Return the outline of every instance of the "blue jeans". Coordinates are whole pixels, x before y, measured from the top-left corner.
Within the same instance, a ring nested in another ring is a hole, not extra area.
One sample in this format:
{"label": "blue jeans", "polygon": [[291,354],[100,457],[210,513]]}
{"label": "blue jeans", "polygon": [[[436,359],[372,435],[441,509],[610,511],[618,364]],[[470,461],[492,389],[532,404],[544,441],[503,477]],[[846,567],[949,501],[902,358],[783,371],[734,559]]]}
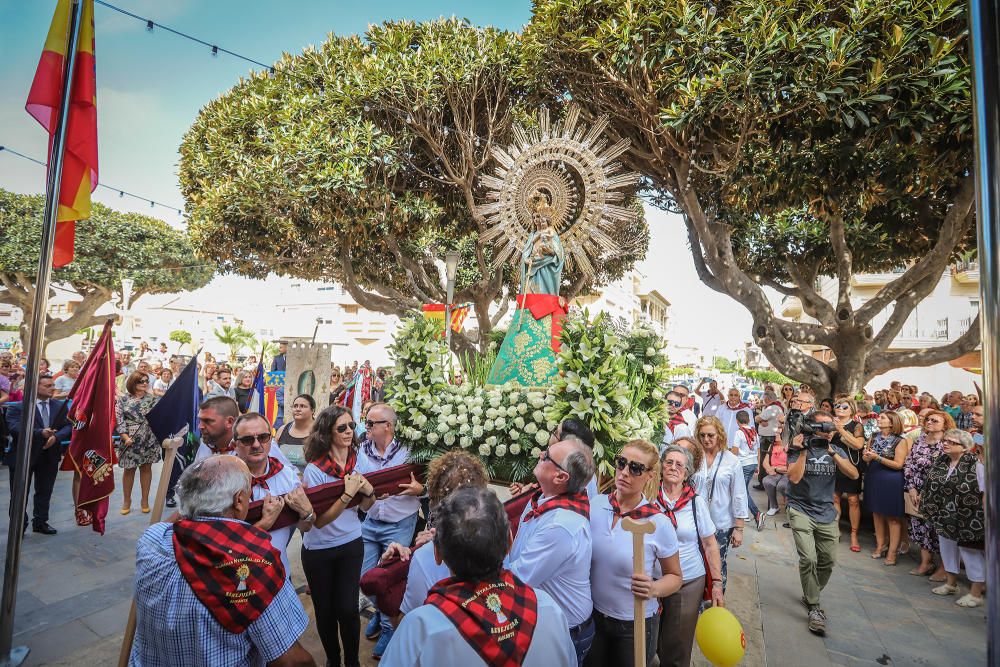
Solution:
{"label": "blue jeans", "polygon": [[578,667],[582,667],[585,657],[589,651],[593,643],[595,634],[595,623],[592,615],[584,622],[574,628],[570,628],[570,634],[576,653]]}
{"label": "blue jeans", "polygon": [[[392,523],[376,520],[369,517],[362,523],[362,536],[364,543],[364,557],[361,571],[362,575],[377,565],[380,558],[391,542],[397,542],[406,546],[411,546],[418,515],[414,513],[398,522]],[[392,633],[392,626],[389,619],[376,612],[383,632]],[[377,607],[376,599],[372,597],[370,602]]]}
{"label": "blue jeans", "polygon": [[750,492],[750,482],[754,477],[757,471],[757,465],[748,465],[742,467],[747,491],[748,508],[752,517],[755,521],[759,511]]}

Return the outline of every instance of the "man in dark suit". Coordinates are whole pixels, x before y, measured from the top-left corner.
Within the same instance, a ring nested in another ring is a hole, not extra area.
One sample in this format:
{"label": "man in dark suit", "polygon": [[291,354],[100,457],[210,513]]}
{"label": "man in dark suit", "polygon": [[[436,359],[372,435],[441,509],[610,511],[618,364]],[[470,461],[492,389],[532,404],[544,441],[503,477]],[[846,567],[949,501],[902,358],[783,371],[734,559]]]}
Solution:
{"label": "man in dark suit", "polygon": [[[33,430],[30,447],[28,480],[29,490],[33,476],[35,485],[32,525],[33,532],[52,536],[57,532],[48,522],[50,501],[62,454],[61,442],[70,438],[73,429],[67,417],[68,407],[65,401],[53,399],[54,385],[51,375],[43,374],[38,381],[37,397]],[[22,411],[23,403],[8,404],[6,421],[15,445],[6,462],[9,468],[11,489],[13,496],[18,441],[22,428],[23,416]]]}

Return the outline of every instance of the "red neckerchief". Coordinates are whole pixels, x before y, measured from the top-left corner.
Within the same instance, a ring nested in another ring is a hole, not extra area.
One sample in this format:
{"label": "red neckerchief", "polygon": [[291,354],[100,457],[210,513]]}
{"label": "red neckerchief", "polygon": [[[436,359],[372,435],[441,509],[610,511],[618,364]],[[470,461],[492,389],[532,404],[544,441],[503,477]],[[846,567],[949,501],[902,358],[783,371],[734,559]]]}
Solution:
{"label": "red neckerchief", "polygon": [[440,581],[431,588],[424,603],[438,608],[455,626],[459,633],[477,653],[488,666],[495,667],[513,667],[522,664],[530,645],[537,622],[537,597],[532,589],[507,570],[503,570],[498,580],[475,583],[460,581],[452,577]]}
{"label": "red neckerchief", "polygon": [[173,543],[174,553],[182,574],[197,598],[226,630],[235,634],[241,633],[263,613],[285,583],[285,572],[278,552],[272,545],[268,533],[243,522],[217,519],[211,520],[193,520],[181,519],[173,525]]}
{"label": "red neckerchief", "polygon": [[667,501],[666,496],[661,486],[658,492],[658,502],[662,509],[663,513],[667,515],[676,530],[678,523],[675,514],[683,508],[696,497],[696,493],[690,485],[685,483],[681,495],[671,508]]}
{"label": "red neckerchief", "polygon": [[235,451],[234,441],[230,440],[228,444],[218,448],[213,447],[209,446],[209,447],[214,454],[227,454]]}
{"label": "red neckerchief", "polygon": [[613,528],[619,518],[627,517],[636,520],[644,519],[661,513],[661,511],[655,504],[649,503],[638,506],[627,512],[623,513],[616,495],[616,491],[611,491],[608,495],[609,502],[613,513],[612,526]]}
{"label": "red neckerchief", "polygon": [[726,407],[734,411],[743,409],[747,409],[751,407],[750,405],[742,401],[739,402],[737,406],[733,407],[729,406],[728,400],[725,404]]}
{"label": "red neckerchief", "polygon": [[675,427],[687,423],[680,411],[671,417],[667,425],[673,435]]}
{"label": "red neckerchief", "polygon": [[538,502],[542,494],[540,489],[531,498],[530,502],[531,508],[521,521],[527,522],[548,512],[558,509],[566,509],[581,515],[589,520],[590,514],[590,506],[589,499],[585,491],[573,494],[561,494],[550,499],[540,506]]}
{"label": "red neckerchief", "polygon": [[311,463],[327,475],[341,479],[354,471],[357,459],[357,451],[352,447],[349,451],[348,457],[345,466],[341,467],[339,463],[335,461],[330,453]]}
{"label": "red neckerchief", "polygon": [[277,459],[272,457],[268,457],[267,471],[263,475],[252,477],[252,487],[259,485],[264,489],[270,491],[267,480],[275,476],[283,470],[283,464]]}
{"label": "red neckerchief", "polygon": [[686,410],[692,410],[695,404],[695,400],[693,396],[688,396],[683,403],[681,407],[681,411]]}
{"label": "red neckerchief", "polygon": [[780,409],[783,414],[784,412],[784,406],[778,401],[774,401],[766,404],[765,407],[776,406]]}
{"label": "red neckerchief", "polygon": [[748,448],[752,453],[755,449],[756,431],[751,427],[745,427],[741,425],[738,425],[739,430],[743,433],[746,438],[748,444]]}

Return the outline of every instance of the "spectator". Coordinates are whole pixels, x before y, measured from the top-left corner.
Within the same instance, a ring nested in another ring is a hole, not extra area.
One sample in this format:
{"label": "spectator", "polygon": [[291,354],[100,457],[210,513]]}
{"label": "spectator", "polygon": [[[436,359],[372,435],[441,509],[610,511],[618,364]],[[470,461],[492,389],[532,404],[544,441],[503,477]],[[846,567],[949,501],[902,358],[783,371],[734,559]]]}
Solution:
{"label": "spectator", "polygon": [[677,439],[672,443],[681,447],[692,454],[694,470],[688,481],[699,495],[705,487],[705,474],[703,470],[704,451],[698,439],[694,437],[682,437]]}
{"label": "spectator", "polygon": [[973,410],[978,404],[978,397],[973,394],[969,394],[962,397],[960,405],[960,410],[957,416],[954,417],[957,428],[968,431],[972,430],[973,426]]}
{"label": "spectator", "polygon": [[727,582],[727,565],[726,560],[729,548],[738,548],[742,545],[744,536],[744,523],[748,516],[747,492],[739,459],[728,450],[725,431],[717,417],[701,417],[696,426],[695,435],[704,452],[704,457],[701,470],[703,474],[703,488],[694,489],[708,500],[711,516],[716,528],[716,539],[719,546],[722,571],[722,588],[724,593]]}
{"label": "spectator", "polygon": [[918,406],[918,410],[922,412],[923,410],[930,409],[939,410],[940,408],[938,401],[930,394],[925,392],[920,395]]}
{"label": "spectator", "polygon": [[[424,604],[405,616],[382,661],[385,667],[410,667],[414,665],[471,665],[492,663],[497,655],[504,656],[505,662],[532,667],[566,666],[575,662],[573,645],[566,629],[566,618],[559,606],[544,590],[526,583],[503,566],[510,530],[504,508],[493,492],[478,488],[462,488],[443,500],[439,507],[434,545],[437,558],[444,562],[452,576],[437,583]],[[496,632],[496,620],[501,615],[510,630],[503,634]],[[481,594],[490,589],[496,591],[485,600]]]}
{"label": "spectator", "polygon": [[[710,378],[703,378],[695,388],[694,392],[702,398],[701,413],[702,416],[715,416],[718,409],[722,406],[724,399],[718,387],[717,381]],[[709,383],[709,389],[702,391],[702,388],[706,381]]]}
{"label": "spectator", "polygon": [[345,665],[359,666],[360,625],[357,604],[364,549],[361,523],[357,511],[347,508],[353,498],[359,494],[363,497],[359,506],[362,511],[368,511],[374,503],[373,488],[357,467],[360,460],[352,417],[349,411],[339,406],[329,406],[319,413],[305,446],[305,457],[308,462],[302,480],[307,488],[340,481],[344,482],[344,492],[340,499],[315,518],[314,527],[303,536],[301,559],[315,609],[317,630],[330,665],[341,665],[341,642]]}
{"label": "spectator", "polygon": [[[0,406],[4,405],[9,400],[11,388],[10,376],[12,372],[12,362],[8,359],[0,359]],[[0,436],[6,436],[5,426],[0,418]],[[1,437],[0,442],[4,442]]]}
{"label": "spectator", "polygon": [[116,400],[115,408],[116,430],[121,438],[115,448],[120,466],[123,470],[122,482],[123,496],[123,504],[120,513],[124,515],[130,514],[132,493],[136,469],[138,468],[140,477],[141,509],[142,513],[150,513],[149,494],[152,476],[152,465],[160,460],[161,446],[146,420],[146,416],[155,404],[157,400],[149,390],[149,377],[140,371],[135,371],[128,377],[125,387],[127,391]]}
{"label": "spectator", "polygon": [[[659,490],[658,448],[645,440],[633,440],[626,444],[615,460],[615,489],[607,495],[599,495],[591,500],[590,525],[593,542],[591,574],[595,629],[593,644],[584,661],[585,666],[632,665],[633,649],[635,598],[644,599],[646,664],[655,654],[655,630],[659,623],[657,598],[668,598],[679,590],[683,581],[676,530],[657,504],[648,502],[642,491],[648,485]],[[621,526],[625,518],[651,521],[655,530],[643,538],[645,572],[633,575],[633,536]]]}
{"label": "spectator", "polygon": [[250,408],[250,402],[253,391],[254,376],[255,370],[247,370],[243,369],[238,372],[234,396],[240,409],[241,413],[246,413]]}
{"label": "spectator", "polygon": [[236,392],[234,387],[232,387],[232,375],[231,371],[228,367],[219,367],[216,371],[213,377],[213,385],[211,390],[206,394],[205,399],[220,396],[225,396],[231,398],[236,399]]}
{"label": "spectator", "polygon": [[903,539],[903,522],[905,511],[903,496],[904,478],[903,470],[909,450],[909,442],[902,437],[902,421],[896,412],[884,412],[878,418],[879,433],[873,435],[864,451],[863,456],[868,465],[865,490],[865,501],[873,516],[876,539],[876,548],[872,555],[874,559],[885,558],[884,564],[888,566],[896,565],[898,555],[906,552],[899,547]]}
{"label": "spectator", "polygon": [[[826,616],[820,605],[820,593],[828,582],[834,566],[839,532],[833,500],[836,470],[840,470],[850,477],[857,474],[844,450],[832,444],[833,432],[821,432],[810,435],[800,433],[792,438],[792,446],[788,454],[788,514],[799,559],[799,571],[803,594],[803,602],[808,606],[808,629],[815,634],[824,635],[826,631]],[[815,422],[832,422],[834,417],[830,413],[816,412],[811,416]]]}
{"label": "spectator", "polygon": [[47,358],[42,357],[39,361],[39,375],[47,374],[51,374],[51,364]]}
{"label": "spectator", "polygon": [[833,413],[833,398],[823,398],[819,403],[818,409],[822,411]]}
{"label": "spectator", "polygon": [[213,378],[216,373],[218,366],[213,362],[208,361],[206,354],[206,359],[202,369],[201,388],[203,396],[206,396],[214,390],[214,382]]}
{"label": "spectator", "polygon": [[172,384],[173,382],[173,372],[168,368],[164,368],[159,373],[159,375],[153,385],[153,395],[158,398],[163,396]]}
{"label": "spectator", "polygon": [[153,355],[153,353],[150,347],[146,341],[141,341],[139,348],[135,356],[136,360],[151,362]]}
{"label": "spectator", "polygon": [[945,398],[947,399],[945,404],[942,409],[950,415],[953,419],[957,419],[959,415],[962,412],[961,403],[963,399],[963,394],[959,391],[951,391]]}
{"label": "spectator", "polygon": [[844,450],[857,474],[854,478],[848,477],[838,467],[836,475],[834,505],[839,519],[842,509],[842,497],[847,496],[851,532],[850,537],[852,552],[860,552],[860,546],[858,542],[858,533],[861,521],[861,510],[860,497],[864,472],[866,465],[862,457],[865,441],[863,437],[863,428],[860,421],[856,420],[857,408],[855,401],[842,397],[837,400],[833,409],[835,433],[832,440],[833,445]]}
{"label": "spectator", "polygon": [[757,530],[762,530],[764,523],[764,515],[757,507],[753,497],[750,493],[750,482],[757,473],[759,444],[756,432],[751,425],[751,413],[747,411],[741,411],[736,413],[737,428],[730,451],[739,458],[743,473],[747,493],[748,509],[754,520]]}
{"label": "spectator", "polygon": [[767,473],[763,481],[763,485],[768,497],[769,505],[766,516],[773,516],[785,508],[787,501],[788,478],[787,473],[787,452],[780,441],[776,441],[772,446],[768,456],[764,460],[764,467]]}
{"label": "spectator", "polygon": [[904,407],[900,393],[896,390],[890,389],[886,394],[886,399],[881,411],[899,411]]}
{"label": "spectator", "polygon": [[158,363],[162,366],[165,366],[169,363],[170,355],[168,351],[168,347],[166,342],[161,342],[158,347],[158,351],[153,353],[151,361]]}
{"label": "spectator", "polygon": [[942,442],[944,454],[937,459],[928,472],[921,491],[921,511],[937,533],[946,576],[945,583],[931,591],[939,596],[956,594],[960,560],[964,564],[971,586],[971,592],[957,600],[956,604],[963,607],[982,607],[985,587],[985,525],[983,501],[985,490],[984,479],[976,456],[973,452],[974,444],[970,434],[959,429],[951,429],[945,432]]}
{"label": "spectator", "polygon": [[62,374],[54,381],[54,391],[53,398],[60,399],[66,398],[72,389],[78,376],[81,368],[79,363],[71,359],[64,362],[62,366]]}
{"label": "spectator", "polygon": [[[778,431],[785,418],[785,409],[772,389],[771,391],[765,391],[763,396],[764,404],[759,414],[755,418],[760,445],[758,453],[758,484],[754,486],[759,490],[763,490],[762,482],[764,475],[764,461],[767,457],[774,442]],[[790,389],[790,385],[786,385]]]}
{"label": "spectator", "polygon": [[727,393],[727,401],[723,404],[715,411],[715,415],[721,422],[725,431],[728,443],[736,443],[736,435],[739,429],[736,419],[736,415],[741,412],[746,413],[752,424],[753,416],[753,412],[750,406],[741,400],[740,391],[734,388],[730,388]]}
{"label": "spectator", "polygon": [[[188,467],[179,479],[178,492],[181,502],[180,520],[175,523],[157,523],[148,528],[138,541],[135,579],[136,631],[129,664],[177,666],[270,664],[307,667],[316,665],[298,640],[308,627],[308,619],[266,533],[244,522],[251,493],[251,476],[244,463],[233,457],[221,457]],[[211,566],[217,562],[242,565],[239,579],[254,596],[253,604],[242,605],[235,612],[227,595],[238,575]]]}
{"label": "spectator", "polygon": [[150,388],[156,379],[149,362],[145,360],[139,360],[136,365],[136,372],[141,372],[147,377]]}
{"label": "spectator", "polygon": [[300,394],[293,400],[292,409],[292,421],[283,424],[278,430],[276,438],[278,444],[292,463],[300,467],[304,467],[306,463],[304,456],[304,447],[307,437],[312,430],[316,405],[315,401],[310,394]]}
{"label": "spectator", "polygon": [[338,367],[331,370],[330,381],[330,405],[336,405],[340,401],[342,394],[346,391],[346,387],[343,381],[343,377]]}
{"label": "spectator", "polygon": [[683,412],[684,397],[674,389],[667,394],[666,399],[667,410],[669,418],[665,427],[663,439],[663,445],[669,444],[679,437],[690,437],[692,433]]}
{"label": "spectator", "polygon": [[659,505],[671,522],[676,532],[683,582],[679,590],[662,600],[663,611],[660,620],[657,651],[661,667],[687,667],[690,663],[694,634],[703,594],[708,592],[714,606],[724,606],[719,549],[708,506],[703,498],[696,493],[689,482],[696,466],[691,451],[674,443],[668,446],[661,455],[662,483],[658,498]]}
{"label": "spectator", "polygon": [[916,408],[918,405],[918,400],[915,388],[910,385],[902,385],[900,389],[900,400],[903,408],[912,409]]}
{"label": "spectator", "polygon": [[926,521],[920,511],[920,494],[928,472],[935,462],[943,453],[942,441],[945,432],[954,428],[954,422],[951,416],[942,411],[932,411],[925,418],[924,430],[911,447],[904,466],[904,491],[910,498],[905,510],[909,516],[909,535],[911,542],[918,544],[921,550],[921,561],[918,567],[909,572],[914,575],[931,575],[931,581],[938,583],[945,581],[943,564],[935,569],[933,556],[939,552],[939,543],[932,524]]}
{"label": "spectator", "polygon": [[786,413],[790,408],[791,401],[794,396],[794,387],[788,383],[782,384],[780,402],[783,409]]}
{"label": "spectator", "polygon": [[701,408],[696,402],[694,397],[690,395],[690,390],[685,384],[675,384],[672,390],[681,396],[683,403],[681,407],[681,412],[689,428],[692,430],[698,419],[698,412]]}
{"label": "spectator", "polygon": [[270,369],[272,371],[286,371],[287,342],[282,340],[283,341],[277,341],[278,345],[278,354],[273,357]]}

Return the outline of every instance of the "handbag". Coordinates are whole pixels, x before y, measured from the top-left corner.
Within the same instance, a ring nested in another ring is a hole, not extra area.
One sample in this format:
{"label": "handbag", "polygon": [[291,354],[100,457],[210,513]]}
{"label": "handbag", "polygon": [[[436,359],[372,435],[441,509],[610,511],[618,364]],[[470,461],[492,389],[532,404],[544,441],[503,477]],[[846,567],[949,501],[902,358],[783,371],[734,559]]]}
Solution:
{"label": "handbag", "polygon": [[904,496],[904,510],[905,514],[918,519],[924,519],[923,515],[921,514],[908,493],[904,491],[903,498]]}

